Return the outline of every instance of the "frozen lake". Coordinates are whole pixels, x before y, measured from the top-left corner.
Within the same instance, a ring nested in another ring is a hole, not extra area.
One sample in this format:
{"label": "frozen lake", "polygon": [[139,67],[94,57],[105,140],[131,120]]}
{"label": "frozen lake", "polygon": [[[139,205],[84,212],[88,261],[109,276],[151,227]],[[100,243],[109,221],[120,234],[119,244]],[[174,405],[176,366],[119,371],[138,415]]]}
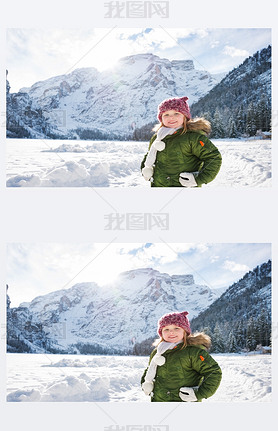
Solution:
{"label": "frozen lake", "polygon": [[[11,139],[6,139],[7,164],[6,168],[7,186],[12,187],[144,187],[150,187],[149,182],[145,181],[141,175],[140,168],[141,162],[148,148],[148,142],[123,141],[75,141]],[[213,143],[217,146],[222,155],[223,161],[221,169],[216,179],[204,187],[271,187],[271,140],[238,140],[234,139],[220,140],[212,139]]]}
{"label": "frozen lake", "polygon": [[[124,356],[101,356],[67,355],[35,354],[7,354],[7,401],[14,402],[61,402],[65,401],[82,402],[150,402],[150,398],[144,395],[140,386],[140,380],[148,361],[148,357]],[[223,374],[222,381],[218,390],[212,397],[202,402],[271,402],[271,355],[213,354],[214,359],[220,364]]]}

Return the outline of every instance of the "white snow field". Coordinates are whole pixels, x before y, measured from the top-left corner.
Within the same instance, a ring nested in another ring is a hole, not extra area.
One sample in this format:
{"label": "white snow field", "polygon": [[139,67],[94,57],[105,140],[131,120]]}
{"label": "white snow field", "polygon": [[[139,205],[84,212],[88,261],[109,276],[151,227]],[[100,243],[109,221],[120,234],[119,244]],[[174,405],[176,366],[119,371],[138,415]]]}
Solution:
{"label": "white snow field", "polygon": [[[148,142],[122,141],[74,141],[47,140],[7,139],[7,187],[133,187],[150,187],[150,183],[143,179],[140,170],[141,161],[148,148]],[[233,139],[219,140],[211,139],[219,149],[222,155],[223,161],[221,169],[215,180],[203,187],[271,187],[271,140],[241,140]]]}
{"label": "white snow field", "polygon": [[[7,391],[7,401],[12,402],[150,402],[150,397],[145,396],[140,387],[141,376],[148,362],[148,357],[124,356],[95,356],[73,355],[23,354],[11,354],[7,355],[7,370],[8,374]],[[216,393],[210,398],[202,402],[271,402],[271,355],[214,354],[213,356],[222,368],[223,375],[221,384]]]}

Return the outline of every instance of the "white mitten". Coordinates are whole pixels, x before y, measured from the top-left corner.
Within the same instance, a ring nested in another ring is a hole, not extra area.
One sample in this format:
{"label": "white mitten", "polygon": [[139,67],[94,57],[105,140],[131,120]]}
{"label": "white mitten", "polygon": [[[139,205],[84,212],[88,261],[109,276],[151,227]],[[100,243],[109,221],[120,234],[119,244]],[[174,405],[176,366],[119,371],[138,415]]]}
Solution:
{"label": "white mitten", "polygon": [[181,387],[180,390],[179,395],[182,400],[182,401],[189,402],[193,402],[197,401],[197,397],[196,397],[194,389],[191,387]]}
{"label": "white mitten", "polygon": [[153,390],[154,385],[153,382],[147,382],[145,381],[142,385],[142,390],[144,391],[145,395],[150,395]]}
{"label": "white mitten", "polygon": [[153,167],[149,167],[145,166],[142,170],[142,174],[145,180],[149,181],[153,175]]}
{"label": "white mitten", "polygon": [[195,178],[193,173],[183,172],[181,174],[180,172],[179,180],[180,184],[185,187],[196,187],[197,185]]}

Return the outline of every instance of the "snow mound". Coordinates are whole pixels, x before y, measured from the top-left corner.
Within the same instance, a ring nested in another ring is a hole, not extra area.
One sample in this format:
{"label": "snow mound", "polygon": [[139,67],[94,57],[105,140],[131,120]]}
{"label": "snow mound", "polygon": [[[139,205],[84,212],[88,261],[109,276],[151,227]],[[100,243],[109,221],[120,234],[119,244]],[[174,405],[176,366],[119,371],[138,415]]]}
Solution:
{"label": "snow mound", "polygon": [[138,164],[132,162],[124,161],[116,163],[92,163],[88,160],[83,158],[78,161],[68,161],[57,167],[49,169],[46,173],[27,175],[17,175],[10,178],[7,182],[7,187],[34,187],[38,186],[45,187],[108,187],[115,177],[119,178],[131,175],[134,171],[138,171],[137,174],[140,175]]}
{"label": "snow mound", "polygon": [[43,153],[100,153],[105,151],[107,153],[125,153],[142,154],[142,143],[138,143],[134,142],[130,145],[125,143],[119,143],[113,144],[114,141],[110,142],[104,141],[94,141],[93,145],[87,145],[83,146],[79,144],[67,144],[63,143],[57,147],[44,150],[40,151]]}
{"label": "snow mound", "polygon": [[41,401],[41,395],[40,391],[32,389],[30,390],[18,390],[14,392],[13,392],[7,396],[7,401],[16,402],[26,402],[26,401],[30,402],[37,401]]}
{"label": "snow mound", "polygon": [[[42,367],[52,367],[61,368],[66,367],[77,368],[84,367],[86,368],[103,367],[104,365],[109,368],[118,367],[118,363],[114,356],[104,356],[102,357],[96,357],[92,360],[87,360],[73,359],[69,359],[65,358],[57,362],[42,365]],[[132,368],[138,368],[142,369],[142,360],[135,357],[132,362]],[[121,367],[128,368],[130,369],[131,363],[127,361],[122,360]]]}
{"label": "snow mound", "polygon": [[54,402],[58,401],[69,402],[100,401],[104,402],[110,400],[109,391],[110,383],[108,378],[100,378],[90,379],[86,374],[82,374],[78,377],[72,376],[68,376],[61,380],[52,383],[43,389],[39,390],[16,391],[8,395],[7,401],[14,402],[31,402],[35,401],[48,402]]}
{"label": "snow mound", "polygon": [[54,383],[48,387],[42,392],[41,397],[41,401],[77,401],[81,402],[86,401],[109,401],[109,379],[103,378],[90,379],[85,375],[83,374],[78,377],[68,376],[62,380]]}
{"label": "snow mound", "polygon": [[25,187],[23,186],[36,187],[41,186],[41,181],[40,176],[33,174],[29,175],[17,175],[7,181],[7,186],[16,187]]}

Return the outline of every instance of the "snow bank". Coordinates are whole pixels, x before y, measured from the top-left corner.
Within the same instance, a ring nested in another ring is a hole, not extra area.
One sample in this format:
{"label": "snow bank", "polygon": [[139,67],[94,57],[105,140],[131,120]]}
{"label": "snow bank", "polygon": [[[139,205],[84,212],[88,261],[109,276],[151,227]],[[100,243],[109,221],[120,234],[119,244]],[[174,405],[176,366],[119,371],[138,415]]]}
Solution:
{"label": "snow bank", "polygon": [[[7,354],[8,376],[7,402],[65,402],[69,401],[76,402],[120,402],[124,401],[141,402],[150,402],[150,397],[145,396],[140,387],[140,380],[148,361],[148,357],[102,356],[91,357],[80,355],[55,355]],[[248,356],[236,354],[212,355],[219,364],[223,373],[222,381],[218,390],[212,397],[202,402],[271,402],[271,355],[254,355]]]}
{"label": "snow bank", "polygon": [[[135,142],[132,142],[132,146],[124,142],[120,143],[116,141],[117,143],[106,141],[94,141],[93,145],[86,145],[86,146],[78,144],[66,144],[64,143],[54,148],[50,148],[46,150],[42,150],[43,153],[84,153],[100,153],[105,151],[107,153],[135,153],[142,154],[142,143],[139,144]],[[147,149],[147,145],[145,144],[145,145]]]}
{"label": "snow bank", "polygon": [[241,141],[234,141],[233,140],[223,142],[221,141],[215,142],[219,149],[222,155],[222,165],[220,171],[215,180],[208,184],[208,187],[215,187],[223,185],[230,187],[239,186],[249,186],[254,187],[271,186],[271,148],[270,141],[253,140]]}
{"label": "snow bank", "polygon": [[54,402],[61,401],[65,402],[68,401],[80,402],[87,401],[109,401],[109,380],[104,378],[103,379],[99,378],[92,380],[85,374],[81,374],[79,377],[69,376],[48,386],[41,391],[37,390],[16,391],[7,396],[7,401],[14,402],[23,402],[30,401],[28,402],[38,401],[45,402],[50,401]]}
{"label": "snow bank", "polygon": [[272,381],[271,370],[271,355],[257,354],[248,355],[228,354],[230,355],[223,354],[219,355],[215,355],[215,358],[222,368],[222,381],[218,390],[213,397],[213,401],[219,402],[223,401],[232,402],[271,402]]}
{"label": "snow bank", "polygon": [[[66,367],[98,367],[105,366],[110,368],[118,366],[118,361],[114,358],[118,357],[110,356],[106,356],[100,357],[96,356],[91,360],[72,359],[63,358],[62,360],[49,364],[41,366],[44,367],[55,367],[59,368]],[[142,359],[137,359],[135,356],[132,361],[132,368],[142,368]],[[123,358],[121,366],[130,367],[130,362],[126,363]]]}
{"label": "snow bank", "polygon": [[[63,371],[63,368],[75,369],[86,368],[88,371],[76,374],[72,369],[69,375],[65,376],[53,381],[51,380],[37,389],[21,390],[12,391],[7,397],[7,401],[14,402],[30,402],[34,401],[49,402],[65,401],[84,402],[86,401],[103,402],[119,400],[126,400],[130,398],[130,393],[138,392],[141,396],[140,379],[144,368],[142,366],[142,358],[138,359],[134,358],[134,361],[126,360],[123,356],[119,362],[119,357],[96,357],[90,360],[86,360],[81,356],[82,359],[72,359],[64,358],[57,362],[40,365],[45,368],[53,367]],[[90,374],[91,369],[96,369],[93,378]]]}
{"label": "snow bank", "polygon": [[[7,186],[12,187],[150,187],[149,183],[142,178],[140,167],[144,154],[147,152],[148,142],[120,141],[93,141],[89,144],[81,143],[74,141],[60,142],[52,141],[53,148],[49,148],[48,142],[35,140],[9,140],[7,159],[8,163],[7,168]],[[219,173],[213,181],[204,187],[214,188],[221,187],[271,187],[271,140],[243,140],[231,139],[229,140],[213,140],[214,144],[218,147],[222,155],[223,162]]]}
{"label": "snow bank", "polygon": [[83,158],[78,161],[68,161],[57,167],[52,168],[41,174],[23,175],[18,175],[10,178],[7,182],[7,187],[35,187],[39,186],[44,187],[108,187],[115,177],[119,179],[137,172],[138,176],[141,175],[137,164],[131,162],[125,161],[114,163],[92,163],[88,160]]}

